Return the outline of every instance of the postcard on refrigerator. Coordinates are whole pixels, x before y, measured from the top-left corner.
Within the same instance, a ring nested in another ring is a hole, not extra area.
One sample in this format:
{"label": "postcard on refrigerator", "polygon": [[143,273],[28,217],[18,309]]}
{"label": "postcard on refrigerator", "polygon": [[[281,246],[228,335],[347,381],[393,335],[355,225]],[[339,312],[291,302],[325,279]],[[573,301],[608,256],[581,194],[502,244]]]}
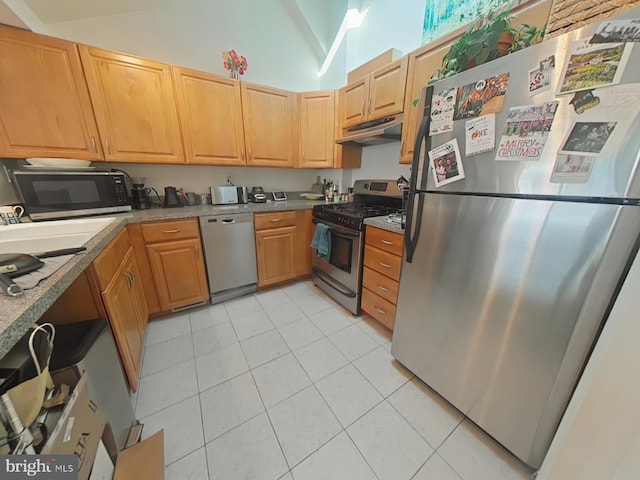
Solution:
{"label": "postcard on refrigerator", "polygon": [[457,87],[445,89],[434,94],[432,100],[430,130],[429,134],[434,135],[451,131],[453,130],[453,122],[454,110],[456,103]]}
{"label": "postcard on refrigerator", "polygon": [[558,107],[558,100],[537,105],[520,106],[511,108],[497,149],[496,161],[517,160],[539,160],[549,134],[554,117]]}
{"label": "postcard on refrigerator", "polygon": [[435,187],[440,187],[465,178],[464,170],[460,155],[458,144],[456,138],[430,151],[429,152],[430,166],[434,174]]}
{"label": "postcard on refrigerator", "polygon": [[576,122],[564,140],[560,153],[571,154],[577,154],[585,156],[598,156],[606,145],[609,138],[614,132],[617,122]]}
{"label": "postcard on refrigerator", "polygon": [[456,105],[454,115],[454,120],[478,117],[478,116],[501,112],[504,104],[504,98],[507,88],[509,80],[509,72],[479,81],[458,88]]}
{"label": "postcard on refrigerator", "polygon": [[532,96],[544,92],[549,91],[554,80],[555,68],[555,58],[553,54],[540,62],[538,67],[529,71],[529,95]]}
{"label": "postcard on refrigerator", "polygon": [[495,114],[489,114],[474,119],[470,119],[465,122],[465,154],[468,156],[492,150],[495,148]]}
{"label": "postcard on refrigerator", "polygon": [[571,154],[558,154],[550,180],[553,183],[586,183],[589,179],[595,161],[595,157],[586,156]]}
{"label": "postcard on refrigerator", "polygon": [[588,40],[582,40],[571,43],[556,94],[560,95],[612,85],[619,83],[631,53],[632,44],[614,43],[590,44]]}
{"label": "postcard on refrigerator", "polygon": [[602,22],[595,33],[590,40],[590,43],[606,43],[629,42],[640,42],[640,19],[628,19],[624,20],[609,20]]}

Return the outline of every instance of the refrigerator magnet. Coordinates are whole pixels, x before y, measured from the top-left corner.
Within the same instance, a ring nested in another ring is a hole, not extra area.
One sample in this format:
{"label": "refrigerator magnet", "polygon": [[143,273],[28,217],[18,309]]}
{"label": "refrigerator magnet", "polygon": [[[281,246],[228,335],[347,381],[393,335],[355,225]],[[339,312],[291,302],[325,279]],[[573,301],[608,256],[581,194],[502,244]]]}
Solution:
{"label": "refrigerator magnet", "polygon": [[551,90],[551,85],[554,81],[555,67],[555,59],[554,54],[540,61],[538,67],[529,71],[529,95],[531,96]]}
{"label": "refrigerator magnet", "polygon": [[431,168],[434,174],[434,181],[437,188],[465,178],[464,170],[457,141],[457,139],[454,139],[430,151],[429,152],[429,159]]}
{"label": "refrigerator magnet", "polygon": [[434,94],[432,101],[430,129],[429,135],[431,136],[442,133],[448,132],[453,130],[453,124],[454,108],[456,104],[457,87],[452,88],[446,88],[439,92]]}
{"label": "refrigerator magnet", "polygon": [[556,94],[561,95],[607,86],[614,85],[619,83],[632,50],[632,43],[608,43],[592,44],[587,40],[579,40],[571,43]]}
{"label": "refrigerator magnet", "polygon": [[498,146],[495,161],[519,160],[539,160],[550,132],[552,123],[558,107],[558,100],[537,105],[520,106],[511,108]]}
{"label": "refrigerator magnet", "polygon": [[476,117],[493,113],[497,113],[501,112],[504,104],[504,99],[509,81],[510,73],[506,73],[468,84],[458,88],[455,110],[453,119],[457,120]]}
{"label": "refrigerator magnet", "polygon": [[549,182],[556,183],[586,183],[589,178],[596,158],[574,154],[559,154],[554,165],[551,177]]}
{"label": "refrigerator magnet", "polygon": [[491,114],[472,119],[465,121],[465,152],[466,156],[474,155],[480,153],[493,150],[495,147],[495,114]]}
{"label": "refrigerator magnet", "polygon": [[565,138],[560,153],[595,157],[600,155],[616,127],[617,122],[576,122]]}

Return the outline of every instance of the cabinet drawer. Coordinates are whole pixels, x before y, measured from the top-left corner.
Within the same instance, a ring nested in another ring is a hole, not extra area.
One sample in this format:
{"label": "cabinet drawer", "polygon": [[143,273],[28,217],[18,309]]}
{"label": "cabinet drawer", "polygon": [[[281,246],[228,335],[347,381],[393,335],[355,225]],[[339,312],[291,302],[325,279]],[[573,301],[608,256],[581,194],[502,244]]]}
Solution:
{"label": "cabinet drawer", "polygon": [[255,230],[260,230],[283,227],[292,226],[296,226],[296,216],[295,211],[284,211],[282,212],[266,213],[254,214],[254,222]]}
{"label": "cabinet drawer", "polygon": [[392,254],[371,246],[369,245],[365,245],[364,265],[394,280],[399,280],[401,265],[401,257]]}
{"label": "cabinet drawer", "polygon": [[127,229],[123,229],[112,241],[98,256],[93,263],[94,270],[97,278],[100,291],[104,291],[110,282],[128,251],[131,246],[130,238]]}
{"label": "cabinet drawer", "polygon": [[380,297],[366,288],[363,287],[361,305],[362,309],[389,329],[393,330],[395,321],[396,307],[395,305]]}
{"label": "cabinet drawer", "polygon": [[142,224],[142,234],[146,244],[193,238],[199,238],[199,229],[197,219],[189,219],[163,222],[153,223],[146,223]]}
{"label": "cabinet drawer", "polygon": [[363,286],[374,293],[395,305],[397,304],[398,282],[367,267],[364,268],[363,282]]}
{"label": "cabinet drawer", "polygon": [[404,237],[399,234],[374,227],[367,226],[365,238],[365,243],[380,249],[396,255],[401,256],[403,251],[403,245]]}

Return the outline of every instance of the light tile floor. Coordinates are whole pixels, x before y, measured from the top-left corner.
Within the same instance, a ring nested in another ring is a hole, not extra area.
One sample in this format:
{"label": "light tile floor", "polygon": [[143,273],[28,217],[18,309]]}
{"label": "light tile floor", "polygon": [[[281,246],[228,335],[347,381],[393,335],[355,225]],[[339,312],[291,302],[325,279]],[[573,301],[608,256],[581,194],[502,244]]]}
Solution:
{"label": "light tile floor", "polygon": [[165,471],[167,480],[263,479],[268,480],[485,480],[530,479],[531,470],[514,458],[399,364],[390,354],[391,332],[369,317],[354,317],[327,297],[308,280],[213,306],[206,306],[149,323],[136,412],[144,427],[143,438],[163,428],[165,432]]}

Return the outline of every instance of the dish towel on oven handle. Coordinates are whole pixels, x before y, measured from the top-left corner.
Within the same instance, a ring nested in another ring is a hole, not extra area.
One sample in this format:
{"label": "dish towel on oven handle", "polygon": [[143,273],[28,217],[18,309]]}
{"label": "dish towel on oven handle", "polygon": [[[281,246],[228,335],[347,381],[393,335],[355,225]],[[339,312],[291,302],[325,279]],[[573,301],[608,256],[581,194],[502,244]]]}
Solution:
{"label": "dish towel on oven handle", "polygon": [[321,223],[317,223],[316,226],[314,235],[310,245],[312,248],[316,249],[316,255],[326,262],[329,262],[331,255],[331,236],[330,227]]}

